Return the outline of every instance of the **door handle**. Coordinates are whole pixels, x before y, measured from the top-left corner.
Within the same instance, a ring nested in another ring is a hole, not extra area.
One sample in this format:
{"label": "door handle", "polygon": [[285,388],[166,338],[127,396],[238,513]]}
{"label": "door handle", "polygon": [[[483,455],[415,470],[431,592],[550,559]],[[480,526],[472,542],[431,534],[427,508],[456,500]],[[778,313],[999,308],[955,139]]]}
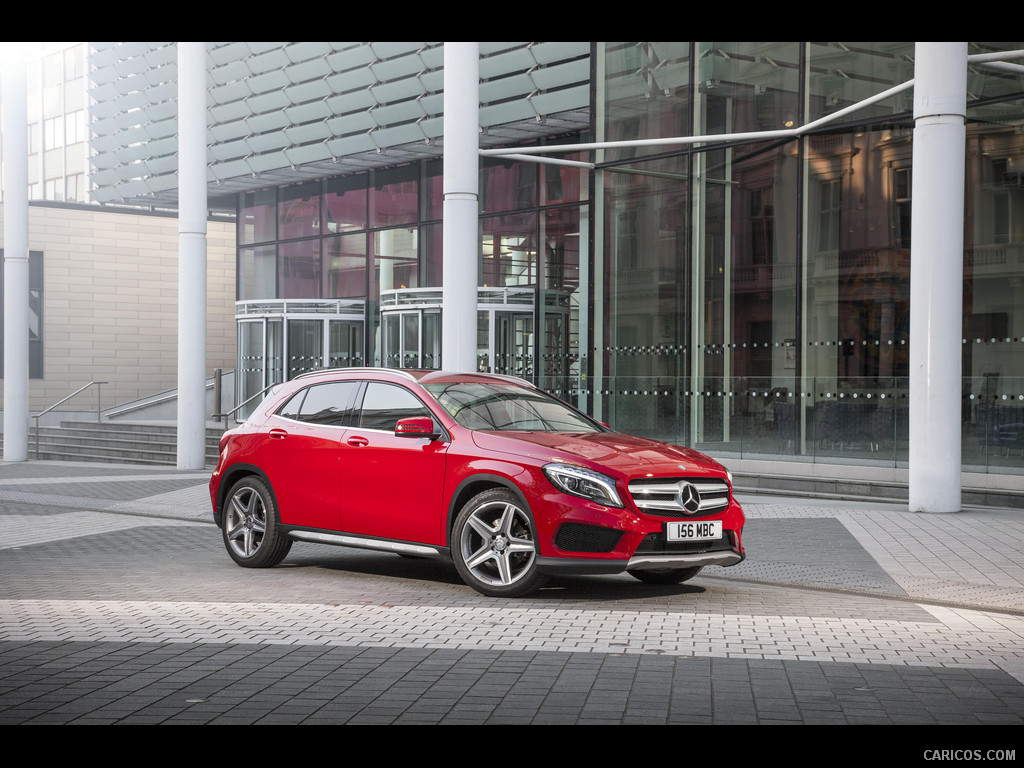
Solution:
{"label": "door handle", "polygon": [[355,447],[362,447],[368,445],[368,439],[364,437],[358,436],[352,436],[347,439],[347,445]]}
{"label": "door handle", "polygon": [[281,439],[286,438],[288,434],[286,430],[278,428],[270,429],[269,435],[271,439]]}

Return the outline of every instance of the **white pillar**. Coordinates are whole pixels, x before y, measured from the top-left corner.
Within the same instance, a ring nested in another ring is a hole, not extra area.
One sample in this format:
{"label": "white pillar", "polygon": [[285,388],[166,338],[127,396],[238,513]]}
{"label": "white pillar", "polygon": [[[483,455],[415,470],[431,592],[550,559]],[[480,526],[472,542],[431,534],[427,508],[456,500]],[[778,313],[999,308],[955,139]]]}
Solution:
{"label": "white pillar", "polygon": [[179,248],[177,468],[192,470],[203,469],[205,463],[206,297],[206,246],[207,194],[205,42],[178,42],[178,78]]}
{"label": "white pillar", "polygon": [[967,43],[963,42],[916,42],[915,72],[911,256],[910,343],[909,503],[912,512],[955,512],[961,509],[961,347],[963,303],[962,282],[963,271],[965,154],[966,72]]}
{"label": "white pillar", "polygon": [[479,119],[479,45],[475,42],[444,42],[444,89],[443,252],[442,369],[469,372],[476,371],[478,252]]}
{"label": "white pillar", "polygon": [[28,453],[29,299],[28,230],[28,164],[26,68],[21,55],[13,55],[3,62],[2,76],[4,196],[4,358],[3,457],[5,461],[26,461]]}

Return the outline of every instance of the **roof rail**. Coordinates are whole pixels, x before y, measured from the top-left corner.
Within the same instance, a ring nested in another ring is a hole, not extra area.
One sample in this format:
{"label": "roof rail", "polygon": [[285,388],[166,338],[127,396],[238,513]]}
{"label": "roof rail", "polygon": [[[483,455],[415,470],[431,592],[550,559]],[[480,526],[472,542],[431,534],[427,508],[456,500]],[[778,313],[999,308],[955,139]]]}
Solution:
{"label": "roof rail", "polygon": [[325,374],[338,373],[364,373],[369,372],[380,373],[384,372],[389,373],[393,373],[404,377],[412,381],[417,381],[414,377],[406,371],[398,369],[379,367],[339,367],[337,368],[328,368],[318,369],[301,374],[293,378],[298,379]]}

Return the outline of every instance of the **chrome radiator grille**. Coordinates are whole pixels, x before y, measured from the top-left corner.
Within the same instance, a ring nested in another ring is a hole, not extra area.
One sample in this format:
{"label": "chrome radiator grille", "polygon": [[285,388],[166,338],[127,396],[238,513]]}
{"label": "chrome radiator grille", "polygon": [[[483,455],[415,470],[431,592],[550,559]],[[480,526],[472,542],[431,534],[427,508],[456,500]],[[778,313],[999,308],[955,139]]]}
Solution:
{"label": "chrome radiator grille", "polygon": [[728,506],[729,498],[729,485],[724,479],[699,477],[691,478],[647,478],[634,480],[629,483],[628,490],[635,504],[640,510],[663,516],[685,516],[711,514],[718,512]]}

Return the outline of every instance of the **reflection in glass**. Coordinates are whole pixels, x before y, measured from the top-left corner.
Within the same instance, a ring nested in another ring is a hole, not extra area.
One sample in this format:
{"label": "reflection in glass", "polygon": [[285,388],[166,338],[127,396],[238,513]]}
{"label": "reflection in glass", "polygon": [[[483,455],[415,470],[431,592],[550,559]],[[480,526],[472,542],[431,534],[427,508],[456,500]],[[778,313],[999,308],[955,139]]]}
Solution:
{"label": "reflection in glass", "polygon": [[367,173],[327,180],[323,203],[323,214],[325,225],[325,234],[335,234],[355,230],[365,229],[367,220]]}
{"label": "reflection in glass", "polygon": [[242,300],[277,298],[277,269],[276,246],[270,245],[251,248],[240,248],[237,272],[237,299]]}
{"label": "reflection in glass", "polygon": [[324,296],[330,298],[365,298],[367,294],[367,276],[366,237],[363,233],[338,237],[324,238],[324,258],[323,262],[324,274]]}
{"label": "reflection in glass", "polygon": [[305,182],[300,184],[287,185],[279,189],[278,222],[278,239],[284,239],[315,236],[320,234],[320,196],[321,186],[320,182]]}
{"label": "reflection in glass", "polygon": [[278,277],[278,289],[280,297],[295,298],[320,298],[321,291],[320,240],[307,240],[279,244]]}
{"label": "reflection in glass", "polygon": [[241,194],[240,208],[237,227],[237,235],[239,244],[248,244],[272,241],[276,239],[277,230],[276,189],[270,188]]}

